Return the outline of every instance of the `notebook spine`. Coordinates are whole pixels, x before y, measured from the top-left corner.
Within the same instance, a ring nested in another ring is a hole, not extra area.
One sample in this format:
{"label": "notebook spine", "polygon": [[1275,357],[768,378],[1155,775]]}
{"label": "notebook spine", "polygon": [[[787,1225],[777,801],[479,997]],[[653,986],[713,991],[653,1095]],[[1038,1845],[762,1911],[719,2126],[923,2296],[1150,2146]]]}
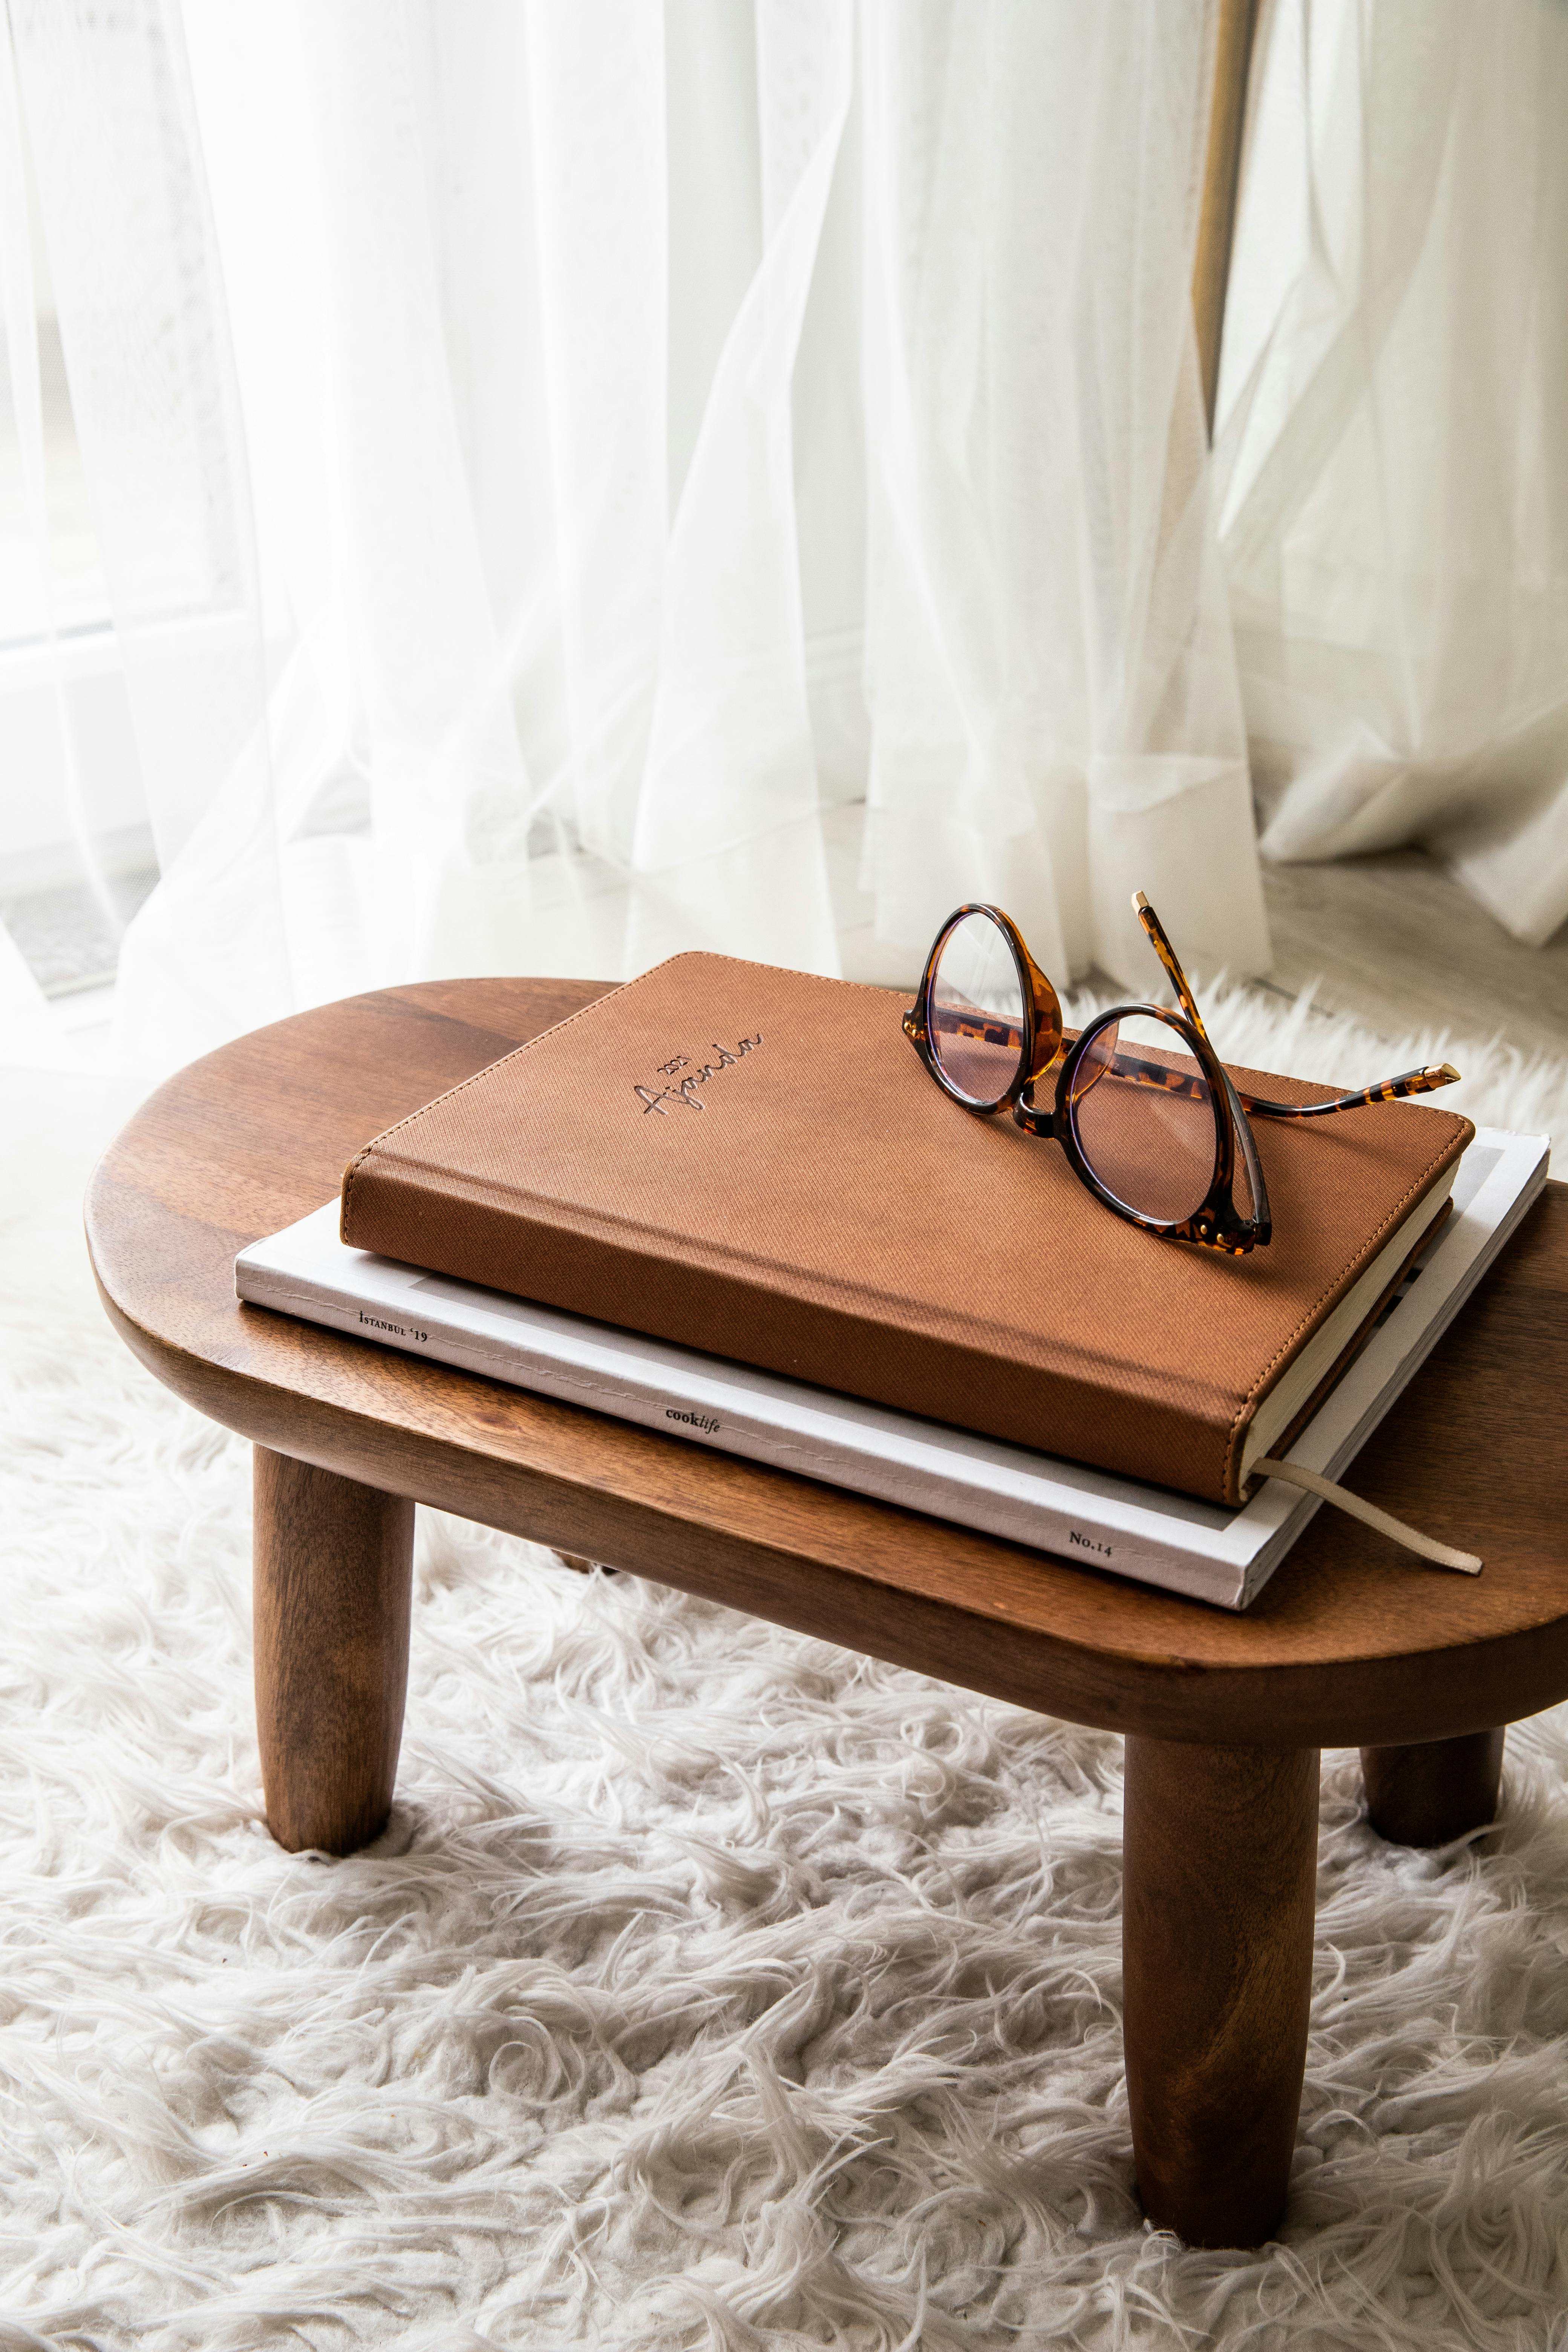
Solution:
{"label": "notebook spine", "polygon": [[436,1300],[410,1304],[406,1297],[365,1299],[324,1282],[303,1283],[241,1255],[236,1268],[237,1290],[242,1300],[312,1321],[389,1349],[404,1350],[686,1441],[973,1528],[978,1530],[1236,1609],[1242,1602],[1241,1580],[1235,1567],[1188,1547],[1134,1538],[1097,1513],[1091,1494],[1078,1496],[1069,1510],[1012,1496],[984,1475],[969,1479],[937,1467],[878,1457],[861,1445],[836,1443],[830,1431],[806,1437],[737,1403],[732,1392],[721,1410],[689,1381],[670,1381],[655,1364],[605,1370],[565,1360],[522,1339],[481,1334]]}
{"label": "notebook spine", "polygon": [[[1126,1360],[1088,1360],[1079,1371],[1022,1360],[936,1331],[911,1328],[906,1317],[876,1318],[864,1293],[836,1304],[817,1295],[794,1294],[769,1277],[773,1268],[739,1269],[693,1255],[670,1255],[660,1234],[637,1226],[585,1228],[533,1213],[517,1198],[466,1188],[459,1219],[452,1218],[450,1181],[388,1161],[373,1149],[357,1161],[344,1188],[340,1235],[346,1244],[708,1355],[716,1355],[828,1390],[846,1389],[841,1365],[855,1361],[854,1394],[894,1412],[964,1425],[1009,1444],[1088,1463],[1118,1476],[1144,1480],[1150,1459],[1181,1465],[1173,1485],[1201,1500],[1233,1509],[1240,1501],[1241,1441],[1256,1399],[1238,1416],[1233,1400],[1202,1389],[1194,1376],[1184,1398],[1146,1391],[1135,1417],[1127,1414]],[[1010,1348],[1012,1333],[994,1334],[998,1348]]]}

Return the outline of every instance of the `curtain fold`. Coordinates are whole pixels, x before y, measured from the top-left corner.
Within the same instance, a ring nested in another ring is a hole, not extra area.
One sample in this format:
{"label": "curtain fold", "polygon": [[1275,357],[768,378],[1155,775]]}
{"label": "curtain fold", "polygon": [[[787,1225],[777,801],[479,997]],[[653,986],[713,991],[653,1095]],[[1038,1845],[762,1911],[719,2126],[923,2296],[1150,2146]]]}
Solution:
{"label": "curtain fold", "polygon": [[1222,539],[1268,857],[1327,859],[1417,840],[1448,859],[1498,920],[1539,945],[1568,917],[1568,11],[1542,0],[1275,0],[1255,74],[1222,360],[1216,457],[1223,486]]}
{"label": "curtain fold", "polygon": [[100,520],[163,879],[125,940],[117,1013],[125,1037],[170,1061],[279,1011],[358,988],[467,970],[626,974],[690,945],[888,980],[913,973],[940,916],[966,896],[1001,898],[1063,979],[1096,964],[1142,990],[1156,977],[1126,899],[1145,886],[1194,962],[1256,971],[1269,957],[1187,300],[1212,64],[1212,8],[1131,0],[1113,16],[1065,0],[13,0],[11,17],[87,467]]}
{"label": "curtain fold", "polygon": [[836,973],[839,961],[808,698],[795,487],[793,388],[796,357],[852,89],[852,16],[840,0],[757,0],[755,19],[762,225],[761,255],[721,351],[670,530],[664,569],[664,624],[647,757],[638,782],[626,962],[634,971],[693,945]]}
{"label": "curtain fold", "polygon": [[144,1019],[176,1053],[284,1009],[293,999],[284,934],[267,706],[268,686],[244,426],[194,99],[178,16],[146,6],[103,12],[15,0],[10,23],[80,445],[159,866],[185,874],[186,926],[172,949],[150,941]]}
{"label": "curtain fold", "polygon": [[953,898],[946,878],[961,873],[1017,913],[1054,968],[1079,973],[1091,963],[1131,985],[1147,986],[1146,951],[1129,901],[1137,887],[1156,895],[1197,963],[1254,972],[1269,962],[1229,624],[1215,547],[1189,295],[1212,67],[1212,21],[1200,10],[968,9],[952,6],[867,16],[871,261],[867,295],[873,553],[868,684],[873,731],[865,878],[895,936],[930,935]]}

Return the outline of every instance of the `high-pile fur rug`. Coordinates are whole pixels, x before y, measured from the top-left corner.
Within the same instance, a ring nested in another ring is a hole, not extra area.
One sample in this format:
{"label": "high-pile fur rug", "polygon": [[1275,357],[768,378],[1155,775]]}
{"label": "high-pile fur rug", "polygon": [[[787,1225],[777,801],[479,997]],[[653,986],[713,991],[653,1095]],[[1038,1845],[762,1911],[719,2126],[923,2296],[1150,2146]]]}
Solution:
{"label": "high-pile fur rug", "polygon": [[[342,1863],[281,1853],[263,1827],[248,1682],[247,1449],[160,1391],[103,1325],[60,1191],[90,1118],[74,1104],[57,1158],[29,1140],[0,1255],[5,1297],[0,1689],[0,2346],[479,2347],[1568,2347],[1568,1709],[1512,1732],[1498,1832],[1430,1856],[1386,1847],[1363,1824],[1354,1757],[1325,1757],[1312,2038],[1290,2206],[1280,2242],[1255,2253],[1196,2253],[1143,2228],[1133,2197],[1120,2038],[1121,1745],[623,1577],[582,1577],[525,1545],[421,1514],[411,1686],[396,1812],[377,1847]],[[1226,1051],[1314,1072],[1303,1040],[1275,1054],[1228,1024]]]}

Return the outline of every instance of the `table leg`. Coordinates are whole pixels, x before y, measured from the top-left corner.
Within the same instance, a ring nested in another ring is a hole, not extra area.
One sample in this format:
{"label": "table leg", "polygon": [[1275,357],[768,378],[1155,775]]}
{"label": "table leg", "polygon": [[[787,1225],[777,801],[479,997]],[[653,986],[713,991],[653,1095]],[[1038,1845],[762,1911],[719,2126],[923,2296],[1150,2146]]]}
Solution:
{"label": "table leg", "polygon": [[1370,1824],[1386,1841],[1414,1847],[1439,1846],[1496,1819],[1506,1727],[1455,1738],[1415,1745],[1362,1748],[1361,1758]]}
{"label": "table leg", "polygon": [[254,1449],[253,1576],[256,1698],[268,1824],[278,1842],[290,1852],[314,1847],[342,1855],[371,1841],[384,1825],[390,1809],[403,1720],[408,1654],[414,1504],[258,1445]]}
{"label": "table leg", "polygon": [[1270,2235],[1283,2212],[1303,2080],[1313,1946],[1319,1753],[1185,1745],[1131,1737],[1126,1741],[1123,1932],[1125,2053],[1138,2187],[1149,2219],[1194,2245],[1255,2246]]}

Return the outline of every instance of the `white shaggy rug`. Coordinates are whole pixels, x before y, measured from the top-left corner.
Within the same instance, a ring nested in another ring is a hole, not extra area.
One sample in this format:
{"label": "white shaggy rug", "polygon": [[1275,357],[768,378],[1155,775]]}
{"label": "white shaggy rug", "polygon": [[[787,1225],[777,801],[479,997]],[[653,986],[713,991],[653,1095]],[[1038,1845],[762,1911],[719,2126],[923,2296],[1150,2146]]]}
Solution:
{"label": "white shaggy rug", "polygon": [[[0,2347],[1568,2347],[1568,1709],[1511,1733],[1501,1830],[1434,1856],[1387,1848],[1362,1822],[1354,1757],[1325,1757],[1313,2032],[1289,2213],[1280,2242],[1257,2253],[1195,2253],[1144,2229],[1134,2202],[1120,2042],[1120,1746],[625,1578],[576,1577],[544,1552],[422,1513],[407,1727],[394,1823],[375,1849],[338,1864],[281,1853],[264,1831],[249,1696],[247,1449],[160,1391],[110,1335],[90,1294],[66,1187],[92,1115],[37,1081],[0,1249],[5,1388],[0,1455]],[[1247,1055],[1314,1069],[1302,1050]]]}

